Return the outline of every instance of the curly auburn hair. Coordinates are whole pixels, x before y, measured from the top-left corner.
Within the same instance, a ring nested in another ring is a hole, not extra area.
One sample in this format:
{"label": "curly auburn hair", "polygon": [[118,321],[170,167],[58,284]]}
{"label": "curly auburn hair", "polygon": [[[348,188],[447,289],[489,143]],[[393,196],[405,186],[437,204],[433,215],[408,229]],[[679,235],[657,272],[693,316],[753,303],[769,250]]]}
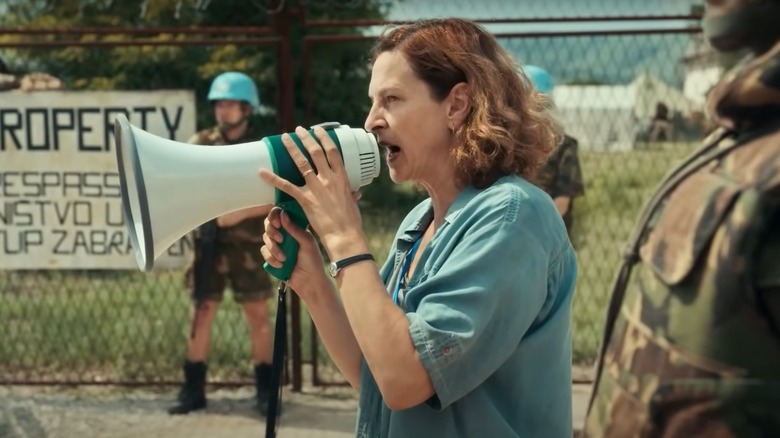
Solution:
{"label": "curly auburn hair", "polygon": [[535,89],[514,60],[485,29],[470,21],[456,18],[426,19],[399,26],[380,36],[371,54],[372,65],[381,53],[398,50],[405,56],[415,74],[428,85],[433,99],[442,102],[457,83],[466,82],[469,87],[471,110],[463,125],[456,129],[457,145],[452,151],[459,185],[483,188],[505,175],[516,174],[530,180],[563,137],[562,131],[549,112],[549,100]]}

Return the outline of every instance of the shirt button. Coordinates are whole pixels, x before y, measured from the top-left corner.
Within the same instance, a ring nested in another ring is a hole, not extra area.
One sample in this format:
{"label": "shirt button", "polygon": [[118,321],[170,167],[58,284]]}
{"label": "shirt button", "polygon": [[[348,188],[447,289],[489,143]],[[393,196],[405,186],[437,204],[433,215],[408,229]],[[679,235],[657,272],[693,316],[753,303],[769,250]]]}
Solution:
{"label": "shirt button", "polygon": [[445,347],[444,347],[442,351],[445,356],[447,356],[451,354],[452,350],[453,349],[449,346]]}

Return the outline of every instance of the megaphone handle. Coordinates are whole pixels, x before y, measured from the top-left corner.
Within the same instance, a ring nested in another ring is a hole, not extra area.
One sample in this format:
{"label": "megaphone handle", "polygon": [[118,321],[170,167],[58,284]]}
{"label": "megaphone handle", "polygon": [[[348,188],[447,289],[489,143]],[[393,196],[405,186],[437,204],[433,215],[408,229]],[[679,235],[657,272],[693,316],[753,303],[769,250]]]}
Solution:
{"label": "megaphone handle", "polygon": [[[276,268],[270,265],[266,262],[263,267],[269,274],[282,281],[288,281],[297,261],[299,244],[283,227],[279,227],[283,237],[283,240],[280,246],[286,257],[282,267]],[[301,206],[295,201],[286,201],[278,205],[286,213],[293,223],[304,229],[308,226],[309,222],[305,215]]]}

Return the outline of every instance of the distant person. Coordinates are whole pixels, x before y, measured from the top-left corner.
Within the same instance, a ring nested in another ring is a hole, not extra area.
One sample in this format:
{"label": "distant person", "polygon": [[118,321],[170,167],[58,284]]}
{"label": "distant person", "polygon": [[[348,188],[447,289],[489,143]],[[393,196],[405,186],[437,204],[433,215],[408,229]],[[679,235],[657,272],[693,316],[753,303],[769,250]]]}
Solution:
{"label": "distant person", "polygon": [[650,127],[649,141],[654,142],[663,141],[667,142],[673,140],[674,129],[672,122],[669,117],[669,109],[665,103],[658,102],[656,106],[656,110],[652,119]]}
{"label": "distant person", "polygon": [[[584,195],[584,188],[582,172],[578,151],[578,141],[570,135],[564,135],[563,140],[554,150],[544,165],[538,170],[535,181],[542,188],[553,198],[554,202],[566,225],[568,234],[572,238],[574,199]],[[552,76],[543,68],[532,65],[523,66],[523,72],[531,79],[537,90],[548,98],[550,106],[554,106],[553,96],[554,82]]]}
{"label": "distant person", "polygon": [[11,73],[4,60],[0,57],[0,91],[19,90],[28,92],[35,91],[50,91],[63,90],[65,87],[60,79],[50,74],[42,72],[36,72],[20,75],[16,75]]}
{"label": "distant person", "polygon": [[[263,260],[259,251],[262,244],[263,221],[271,206],[261,206],[230,213],[201,225],[194,233],[194,258],[186,273],[186,282],[194,303],[191,332],[188,340],[186,359],[183,368],[185,380],[179,394],[179,404],[169,410],[170,414],[183,414],[205,408],[207,403],[205,393],[208,349],[210,344],[212,324],[225,289],[229,285],[233,293],[233,299],[243,307],[251,339],[256,389],[257,409],[263,416],[267,413],[270,390],[272,352],[272,339],[268,311],[268,299],[273,293],[271,279],[263,268]],[[208,96],[218,125],[197,133],[189,143],[216,147],[259,140],[261,137],[250,123],[250,114],[259,107],[259,96],[254,81],[245,74],[238,72],[227,72],[217,76],[212,83]]]}

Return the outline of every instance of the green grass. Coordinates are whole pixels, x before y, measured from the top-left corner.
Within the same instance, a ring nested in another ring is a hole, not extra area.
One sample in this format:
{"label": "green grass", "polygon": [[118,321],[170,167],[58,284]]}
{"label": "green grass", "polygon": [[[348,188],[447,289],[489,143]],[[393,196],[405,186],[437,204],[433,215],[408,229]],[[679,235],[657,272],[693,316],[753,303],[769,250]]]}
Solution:
{"label": "green grass", "polygon": [[[146,274],[137,272],[0,271],[0,326],[4,334],[0,347],[0,380],[27,381],[102,381],[106,380],[151,381],[179,378],[188,333],[191,305],[182,283],[182,272],[177,269]],[[252,378],[249,337],[241,308],[234,303],[228,291],[214,322],[209,364],[211,381]],[[402,218],[396,215],[376,215],[364,218],[364,223],[370,234],[370,243],[378,260],[384,260],[395,229]],[[302,356],[304,361],[311,361],[311,324],[304,306],[301,311]],[[317,345],[321,363],[325,368],[333,366],[322,345]],[[269,311],[273,319],[276,313],[276,299],[269,301]]]}
{"label": "green grass", "polygon": [[[151,381],[180,378],[179,370],[184,353],[189,321],[190,305],[183,287],[181,271],[165,271],[148,274],[133,272],[0,271],[0,326],[4,333],[0,345],[0,380],[98,381],[102,380]],[[620,263],[620,254],[642,205],[666,172],[692,149],[689,145],[656,145],[628,153],[581,153],[587,195],[576,201],[574,238],[578,253],[579,275],[573,311],[574,357],[576,362],[587,364],[594,360],[601,335],[601,327],[611,285]],[[249,339],[242,312],[227,294],[217,316],[212,341],[209,378],[213,380],[251,378]],[[368,213],[364,214],[364,227],[377,260],[384,261],[395,231],[405,211],[390,213]],[[302,308],[303,359],[310,360],[310,320]],[[317,345],[320,363],[327,368],[332,364],[322,346]],[[271,301],[271,314],[275,315],[275,302]]]}
{"label": "green grass", "polygon": [[621,262],[621,255],[644,204],[668,171],[692,151],[695,145],[683,144],[650,145],[645,149],[623,153],[608,153],[580,152],[585,182],[585,196],[576,200],[575,208],[574,241],[577,249],[579,274],[573,306],[573,345],[575,362],[587,364],[594,360],[602,334],[602,326],[613,282]]}
{"label": "green grass", "polygon": [[[180,280],[181,273],[168,271],[146,275],[139,273],[16,273],[5,278],[19,290],[15,293],[6,291],[2,296],[0,317],[6,329],[5,341],[0,344],[0,362],[3,370],[20,373],[28,378],[50,379],[52,375],[68,374],[68,379],[84,378],[88,380],[168,378],[178,372],[184,353],[190,306]],[[215,362],[228,365],[216,368],[222,374],[231,374],[239,363],[249,363],[249,346],[241,313],[231,301],[226,302],[217,318],[212,350]]]}

